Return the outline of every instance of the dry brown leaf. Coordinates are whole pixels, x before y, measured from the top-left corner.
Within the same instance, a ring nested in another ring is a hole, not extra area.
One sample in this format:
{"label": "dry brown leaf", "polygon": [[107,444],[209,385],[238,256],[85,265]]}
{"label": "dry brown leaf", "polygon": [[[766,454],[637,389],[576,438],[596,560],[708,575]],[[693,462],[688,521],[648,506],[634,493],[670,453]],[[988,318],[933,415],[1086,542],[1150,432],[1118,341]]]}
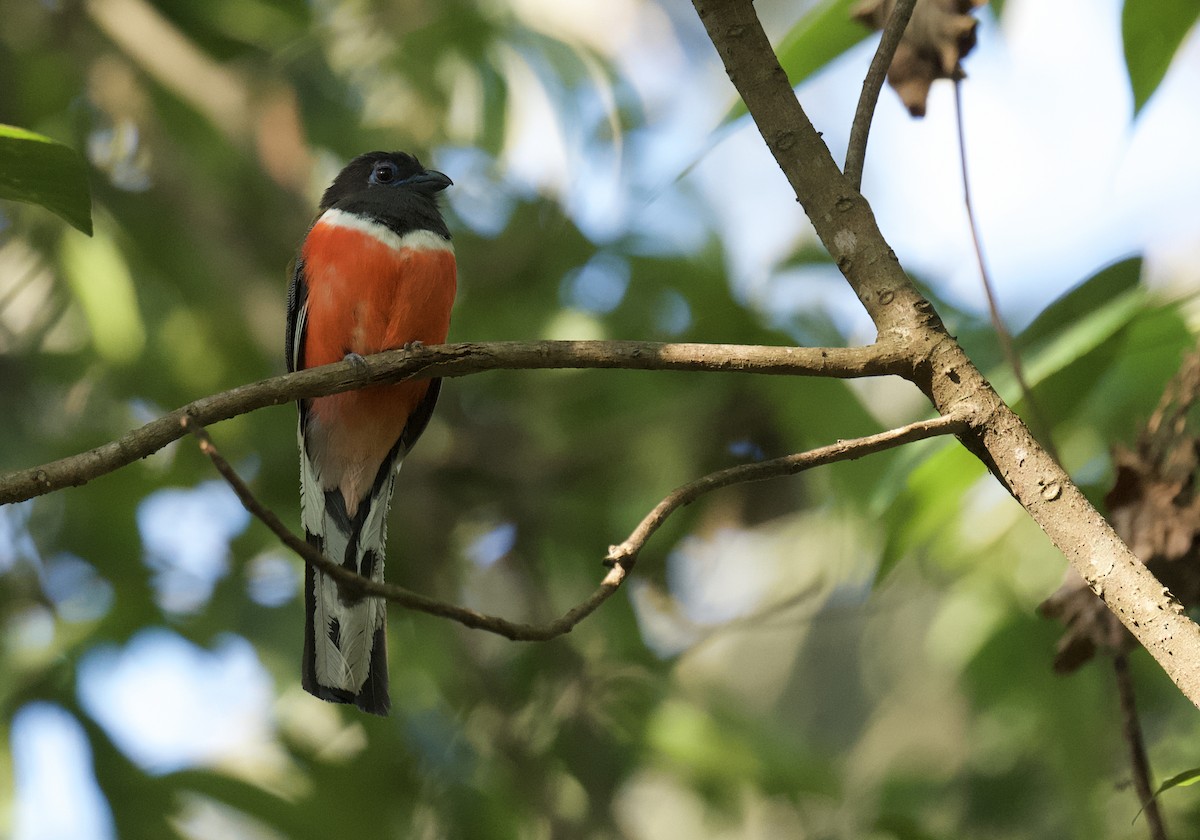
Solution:
{"label": "dry brown leaf", "polygon": [[[987,0],[917,0],[912,16],[893,58],[887,78],[913,116],[918,117],[925,115],[927,97],[933,81],[943,78],[962,78],[961,60],[975,45],[975,32],[978,21],[970,14],[974,9],[985,4]],[[857,20],[875,29],[883,29],[895,5],[895,0],[862,0],[851,13]]]}
{"label": "dry brown leaf", "polygon": [[[1186,607],[1200,602],[1200,472],[1200,350],[1187,356],[1132,450],[1119,447],[1113,452],[1117,478],[1105,501],[1113,527],[1130,548]],[[1062,621],[1068,628],[1058,643],[1054,666],[1061,673],[1071,672],[1090,659],[1097,649],[1111,650],[1133,646],[1133,639],[1078,574],[1072,571],[1059,589],[1039,607],[1042,615]]]}

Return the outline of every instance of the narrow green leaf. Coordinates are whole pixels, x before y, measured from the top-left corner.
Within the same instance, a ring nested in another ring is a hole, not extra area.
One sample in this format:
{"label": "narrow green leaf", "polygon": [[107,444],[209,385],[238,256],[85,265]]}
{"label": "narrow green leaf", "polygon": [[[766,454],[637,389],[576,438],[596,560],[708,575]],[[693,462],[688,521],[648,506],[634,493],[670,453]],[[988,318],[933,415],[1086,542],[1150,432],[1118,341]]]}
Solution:
{"label": "narrow green leaf", "polygon": [[[1152,799],[1156,799],[1163,793],[1170,789],[1177,787],[1186,787],[1200,782],[1200,768],[1193,768],[1177,774],[1162,782],[1152,795]],[[1135,814],[1134,821],[1145,811],[1145,805]]]}
{"label": "narrow green leaf", "polygon": [[1070,289],[1048,305],[1016,339],[1021,350],[1026,353],[1071,327],[1099,309],[1106,303],[1136,288],[1140,280],[1142,260],[1135,258],[1111,264]]}
{"label": "narrow green leaf", "polygon": [[798,84],[871,34],[871,29],[851,18],[852,0],[829,0],[814,9],[797,23],[783,40],[778,50],[779,60],[793,86]]}
{"label": "narrow green leaf", "polygon": [[[799,85],[817,71],[871,34],[869,28],[851,18],[852,0],[827,0],[812,9],[797,22],[784,38],[777,49],[778,59],[793,86]],[[745,105],[739,100],[726,117],[726,123],[746,114]]]}
{"label": "narrow green leaf", "polygon": [[1189,786],[1200,781],[1200,768],[1194,768],[1180,773],[1164,781],[1155,792],[1156,796],[1172,788],[1177,787]]}
{"label": "narrow green leaf", "polygon": [[[1022,358],[1027,382],[1035,386],[1060,373],[1110,340],[1146,310],[1150,302],[1140,285],[1141,259],[1130,259],[1110,265],[1071,289],[1047,306],[1015,340]],[[1016,380],[1010,368],[1005,364],[999,366],[990,377],[1000,393],[1016,398]]]}
{"label": "narrow green leaf", "polygon": [[91,203],[86,164],[78,152],[47,137],[16,127],[0,124],[0,198],[40,205],[61,217],[74,227],[90,236],[92,232]]}
{"label": "narrow green leaf", "polygon": [[[1141,289],[1133,289],[1103,304],[1060,333],[1033,352],[1025,354],[1024,363],[1026,378],[1031,386],[1038,384],[1099,347],[1132,321],[1146,307],[1147,297]],[[1009,382],[1011,374],[1006,370],[995,375],[994,384],[1003,394],[1008,387],[1015,386],[1015,381]]]}
{"label": "narrow green leaf", "polygon": [[1135,113],[1141,110],[1161,82],[1180,44],[1200,16],[1200,0],[1125,0],[1122,16],[1122,30],[1126,63],[1135,103]]}

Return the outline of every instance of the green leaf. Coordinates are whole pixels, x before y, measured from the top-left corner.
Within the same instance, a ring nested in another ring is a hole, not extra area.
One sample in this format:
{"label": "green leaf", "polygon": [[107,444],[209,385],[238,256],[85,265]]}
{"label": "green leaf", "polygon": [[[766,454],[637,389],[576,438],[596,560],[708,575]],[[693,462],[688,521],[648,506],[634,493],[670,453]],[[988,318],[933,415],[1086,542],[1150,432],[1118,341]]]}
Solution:
{"label": "green leaf", "polygon": [[798,84],[871,34],[870,29],[852,18],[851,11],[853,4],[850,0],[829,0],[814,9],[797,23],[783,40],[778,49],[779,60],[793,86]]}
{"label": "green leaf", "polygon": [[[799,85],[817,71],[871,34],[870,29],[851,18],[852,0],[828,0],[813,8],[797,22],[784,38],[777,50],[778,59],[793,86]],[[739,99],[727,116],[725,122],[730,122],[746,113],[745,105]]]}
{"label": "green leaf", "polygon": [[1126,63],[1135,102],[1135,113],[1141,110],[1161,82],[1180,44],[1200,16],[1200,0],[1125,0],[1122,16],[1122,30]]}
{"label": "green leaf", "polygon": [[[1110,300],[1092,311],[1033,352],[1025,355],[1024,364],[1027,382],[1032,386],[1043,381],[1102,345],[1132,321],[1146,306],[1146,295],[1141,289],[1134,289]],[[1003,393],[1010,384],[1011,372],[1006,368],[995,375],[994,385]]]}
{"label": "green leaf", "polygon": [[1156,796],[1172,788],[1188,786],[1200,782],[1200,768],[1194,768],[1179,773],[1164,781],[1155,792]]}
{"label": "green leaf", "polygon": [[[1166,791],[1176,787],[1186,787],[1200,782],[1200,768],[1193,768],[1177,774],[1162,782],[1158,788],[1153,792],[1152,800],[1157,798]],[[1144,805],[1134,817],[1134,822],[1138,818],[1145,809]]]}
{"label": "green leaf", "polygon": [[[1022,358],[1027,382],[1035,386],[1067,368],[1111,339],[1147,308],[1149,299],[1139,284],[1141,259],[1130,259],[1109,266],[1070,290],[1049,305],[1015,340]],[[992,381],[1001,394],[1015,395],[1016,382],[1010,368],[1005,363],[992,373]]]}
{"label": "green leaf", "polygon": [[1107,302],[1137,288],[1141,274],[1141,259],[1132,258],[1107,266],[1096,274],[1073,287],[1047,306],[1015,340],[1022,351],[1027,353],[1041,343],[1059,334],[1101,308]]}
{"label": "green leaf", "polygon": [[956,540],[955,524],[961,517],[960,503],[947,500],[961,500],[986,473],[983,464],[962,446],[950,445],[941,440],[922,443],[911,458],[920,459],[915,465],[910,462],[907,480],[898,496],[888,500],[885,490],[872,504],[881,509],[881,519],[886,522],[885,542],[873,585],[877,587],[888,577],[902,559],[918,551]]}
{"label": "green leaf", "polygon": [[0,198],[40,205],[59,216],[79,230],[90,236],[92,232],[91,203],[86,164],[78,152],[47,137],[17,127],[0,124]]}

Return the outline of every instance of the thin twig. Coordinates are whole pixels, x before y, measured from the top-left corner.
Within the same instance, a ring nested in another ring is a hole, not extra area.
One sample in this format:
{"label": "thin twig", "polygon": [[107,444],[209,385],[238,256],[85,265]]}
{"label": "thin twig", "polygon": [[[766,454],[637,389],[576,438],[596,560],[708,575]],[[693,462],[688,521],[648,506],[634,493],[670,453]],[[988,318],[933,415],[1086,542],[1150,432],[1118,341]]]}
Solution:
{"label": "thin twig", "polygon": [[274,513],[259,502],[237,473],[218,451],[204,427],[194,419],[185,415],[180,421],[181,427],[198,439],[200,448],[230,485],[245,508],[262,522],[288,547],[310,565],[336,580],[341,588],[354,595],[380,597],[403,607],[451,619],[469,627],[488,631],[515,641],[545,641],[569,632],[617,590],[626,574],[620,564],[614,565],[594,592],[558,619],[544,624],[535,625],[518,623],[433,599],[399,586],[371,580],[333,562],[314,547],[290,531]]}
{"label": "thin twig", "polygon": [[1134,786],[1147,823],[1151,840],[1168,840],[1164,821],[1154,794],[1151,770],[1146,750],[1144,738],[1136,708],[1133,682],[1128,660],[1128,653],[1118,648],[1114,654],[1112,660],[1122,717],[1122,732],[1128,748]]}
{"label": "thin twig", "polygon": [[880,93],[897,48],[912,15],[917,0],[898,0],[882,31],[881,39],[863,82],[863,86],[852,123],[844,168],[845,175],[857,191],[861,188],[869,132]]}
{"label": "thin twig", "polygon": [[205,426],[268,406],[412,378],[457,377],[489,370],[542,369],[560,368],[744,372],[846,378],[911,374],[912,358],[890,342],[851,348],[816,348],[619,341],[534,341],[526,342],[463,343],[384,352],[353,363],[341,362],[248,384],[195,401],[95,449],[43,465],[0,475],[0,505],[17,502],[70,486],[79,486],[156,452],[182,436],[181,418],[187,414]]}
{"label": "thin twig", "polygon": [[649,538],[673,512],[711,491],[735,484],[791,475],[818,466],[839,461],[856,459],[865,455],[935,436],[964,432],[967,428],[965,421],[953,414],[914,423],[871,436],[842,441],[816,449],[756,463],[735,466],[711,473],[675,489],[649,512],[625,541],[610,547],[606,562],[619,564],[627,570],[632,569],[638,554]]}
{"label": "thin twig", "polygon": [[619,587],[635,564],[638,552],[672,512],[708,492],[734,484],[794,474],[820,465],[850,459],[933,436],[966,430],[960,418],[946,416],[920,422],[872,436],[845,441],[814,450],[764,462],[735,467],[715,472],[676,489],[647,516],[623,543],[611,547],[605,561],[611,568],[595,591],[556,620],[542,624],[520,624],[433,599],[396,585],[373,581],[331,561],[310,544],[290,531],[274,512],[262,505],[218,450],[202,424],[186,414],[180,420],[181,429],[197,438],[200,448],[232,488],[245,508],[306,562],[331,577],[352,595],[380,597],[403,607],[454,620],[466,626],[491,632],[515,641],[545,641],[567,633],[608,599]]}
{"label": "thin twig", "polygon": [[1013,372],[1028,409],[1027,413],[1032,425],[1038,430],[1036,436],[1054,459],[1059,460],[1050,427],[1046,422],[1025,376],[1020,354],[1006,325],[1001,316],[993,282],[983,254],[980,233],[971,195],[966,156],[964,121],[962,102],[962,79],[954,79],[956,121],[964,201],[979,271],[988,306],[991,321],[1006,359]]}

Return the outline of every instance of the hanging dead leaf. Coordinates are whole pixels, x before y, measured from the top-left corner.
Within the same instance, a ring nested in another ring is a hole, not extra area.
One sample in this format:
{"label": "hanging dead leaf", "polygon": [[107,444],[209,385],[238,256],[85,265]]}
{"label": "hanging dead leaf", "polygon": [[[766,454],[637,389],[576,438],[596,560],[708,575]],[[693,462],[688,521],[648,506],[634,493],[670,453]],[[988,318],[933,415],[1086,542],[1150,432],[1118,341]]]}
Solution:
{"label": "hanging dead leaf", "polygon": [[[887,78],[913,116],[918,117],[925,115],[927,96],[934,80],[962,78],[961,60],[975,45],[977,20],[970,14],[974,9],[985,4],[987,0],[917,0],[912,16],[893,58]],[[863,0],[852,11],[854,18],[875,29],[883,29],[895,5],[895,0]]]}

